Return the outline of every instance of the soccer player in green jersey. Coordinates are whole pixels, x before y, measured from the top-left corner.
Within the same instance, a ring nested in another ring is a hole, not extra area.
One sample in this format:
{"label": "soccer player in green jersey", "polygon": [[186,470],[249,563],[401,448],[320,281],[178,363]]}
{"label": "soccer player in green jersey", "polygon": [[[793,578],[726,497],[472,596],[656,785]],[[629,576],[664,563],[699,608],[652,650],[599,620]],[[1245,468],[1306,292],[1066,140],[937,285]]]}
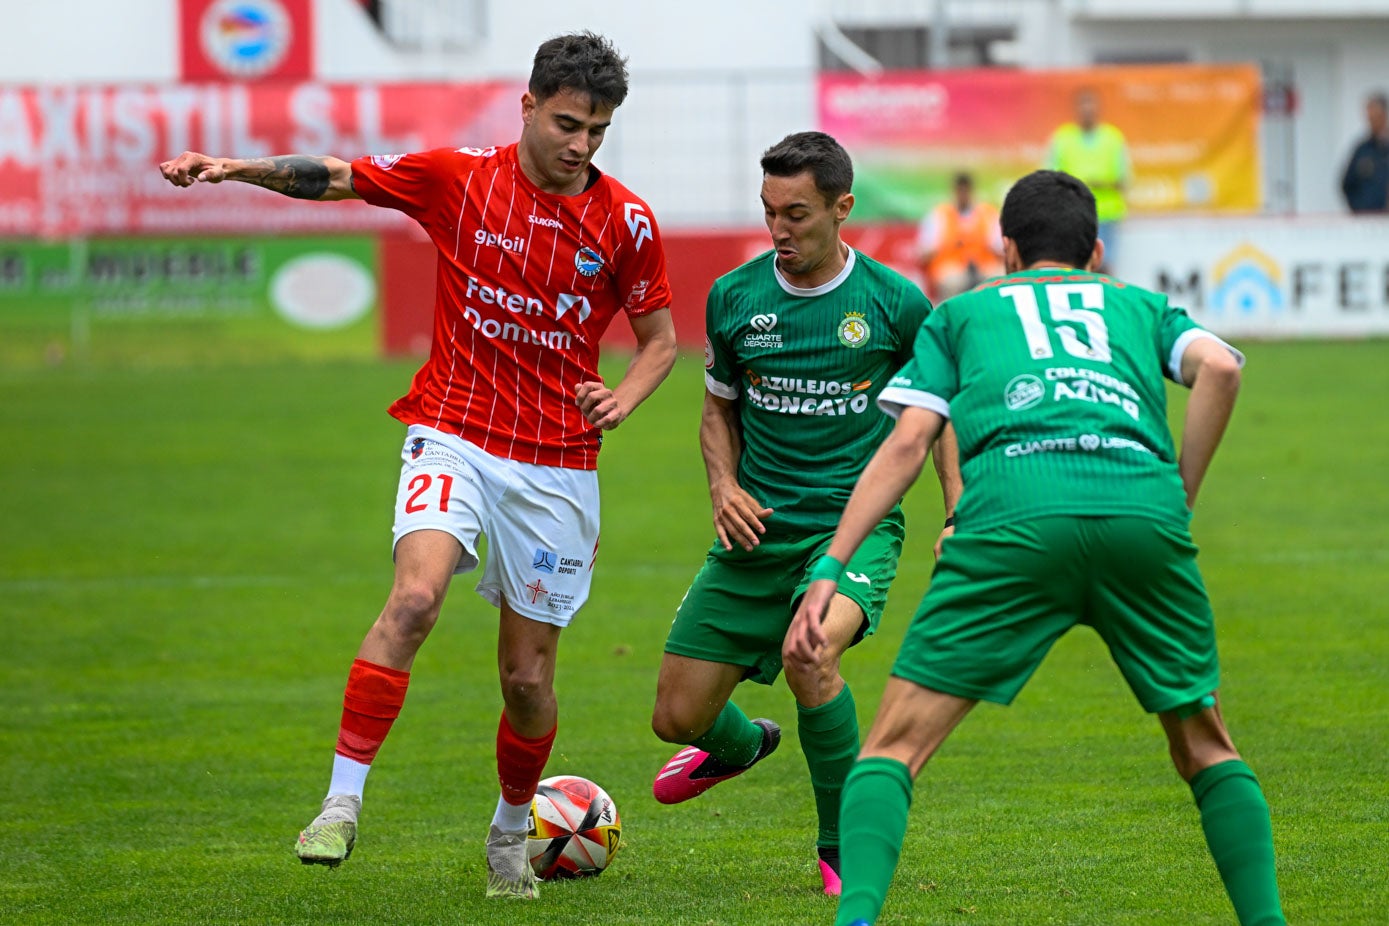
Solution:
{"label": "soccer player in green jersey", "polygon": [[[1098,631],[1142,706],[1160,718],[1177,771],[1191,786],[1211,853],[1242,925],[1282,924],[1268,807],[1256,778],[1234,749],[1217,705],[1218,665],[1212,615],[1188,530],[1191,507],[1233,409],[1243,357],[1157,294],[1086,271],[1101,261],[1093,196],[1083,183],[1067,174],[1040,170],[1017,182],[1000,213],[1008,275],[943,304],[922,326],[912,358],[878,398],[897,423],[858,481],[828,552],[818,563],[787,637],[787,665],[815,662],[832,637],[831,601],[844,566],[919,474],[926,452],[948,416],[956,430],[964,489],[957,508],[956,533],[944,543],[928,592],[906,634],[875,721],[842,795],[843,893],[836,924],[871,924],[883,905],[904,837],[914,778],[946,737],[980,699],[1009,704],[1055,640],[1077,623]],[[1168,432],[1163,374],[1191,388],[1179,455]]]}
{"label": "soccer player in green jersey", "polygon": [[[822,132],[791,134],[764,154],[761,197],[774,248],[715,281],[706,304],[706,390],[700,434],[718,537],[679,608],[667,640],[653,714],[653,730],[664,741],[686,745],[657,773],[652,792],[664,804],[683,802],[746,770],[777,747],[781,728],[771,720],[751,720],[729,699],[739,681],[772,684],[782,669],[782,645],[796,603],[807,585],[809,566],[823,553],[859,473],[892,425],[873,405],[891,374],[906,360],[930,304],[914,283],[842,242],[839,230],[853,206],[851,160],[839,143]],[[787,668],[787,682],[797,701],[798,733],[809,768],[819,816],[818,865],[826,893],[838,894],[839,796],[860,742],[853,696],[839,672],[841,654],[877,627],[905,534],[902,511],[895,505],[884,510],[833,591],[826,628],[828,644],[813,661]],[[959,476],[942,475],[947,512],[958,494]],[[938,468],[954,473],[952,444],[936,456]]]}

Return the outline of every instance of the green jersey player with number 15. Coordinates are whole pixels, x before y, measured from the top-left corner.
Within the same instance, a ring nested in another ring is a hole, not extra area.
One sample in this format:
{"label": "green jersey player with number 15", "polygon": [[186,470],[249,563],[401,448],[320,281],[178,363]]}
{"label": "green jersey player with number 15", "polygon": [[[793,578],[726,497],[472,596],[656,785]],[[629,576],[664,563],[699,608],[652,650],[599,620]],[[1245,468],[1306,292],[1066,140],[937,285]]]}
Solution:
{"label": "green jersey player with number 15", "polygon": [[[1009,274],[945,303],[923,324],[912,358],[882,393],[878,403],[898,422],[862,475],[787,637],[787,665],[815,658],[826,642],[825,615],[843,565],[918,475],[927,449],[948,416],[956,428],[963,484],[954,536],[946,540],[926,597],[907,632],[872,729],[843,793],[843,894],[836,922],[842,926],[869,925],[883,905],[904,837],[914,776],[979,699],[1009,704],[1058,638],[1079,623],[1096,629],[1144,710],[1159,715],[1177,771],[1191,786],[1209,848],[1242,925],[1282,925],[1268,807],[1255,775],[1236,753],[1217,706],[1218,664],[1212,614],[1188,528],[1191,507],[1234,407],[1243,357],[1161,296],[1088,271],[1103,260],[1093,196],[1083,183],[1067,174],[1041,170],[1020,180],[1007,195],[1000,217]],[[1164,375],[1191,388],[1178,456],[1167,426]]]}
{"label": "green jersey player with number 15", "polygon": [[[795,605],[810,580],[809,567],[824,550],[859,472],[892,427],[874,404],[888,378],[909,356],[916,331],[931,308],[923,293],[903,276],[843,244],[838,231],[853,205],[851,160],[828,134],[809,132],[789,136],[764,154],[761,198],[774,249],[718,279],[707,300],[706,396],[700,432],[718,538],[677,612],[666,643],[652,725],[661,740],[686,745],[658,773],[652,791],[663,804],[680,803],[745,770],[775,749],[781,730],[772,720],[749,720],[729,698],[737,684],[746,679],[770,685],[782,670],[782,643]],[[905,533],[902,512],[895,507],[884,513],[837,586],[829,624],[832,642],[815,664],[787,668],[787,683],[796,698],[799,737],[806,756],[819,817],[817,861],[825,892],[838,895],[838,797],[859,745],[855,706],[838,668],[843,651],[877,628]],[[954,496],[946,489],[947,512]]]}

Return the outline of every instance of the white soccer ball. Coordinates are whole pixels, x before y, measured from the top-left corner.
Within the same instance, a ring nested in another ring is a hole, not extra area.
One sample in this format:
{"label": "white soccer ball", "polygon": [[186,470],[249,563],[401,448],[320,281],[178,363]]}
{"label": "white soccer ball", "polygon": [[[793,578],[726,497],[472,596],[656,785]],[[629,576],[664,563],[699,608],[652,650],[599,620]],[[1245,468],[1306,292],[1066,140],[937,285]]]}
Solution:
{"label": "white soccer ball", "polygon": [[536,876],[543,880],[596,876],[606,868],[621,846],[621,823],[616,805],[603,789],[590,780],[575,776],[557,776],[541,780],[531,807],[528,841],[528,855]]}

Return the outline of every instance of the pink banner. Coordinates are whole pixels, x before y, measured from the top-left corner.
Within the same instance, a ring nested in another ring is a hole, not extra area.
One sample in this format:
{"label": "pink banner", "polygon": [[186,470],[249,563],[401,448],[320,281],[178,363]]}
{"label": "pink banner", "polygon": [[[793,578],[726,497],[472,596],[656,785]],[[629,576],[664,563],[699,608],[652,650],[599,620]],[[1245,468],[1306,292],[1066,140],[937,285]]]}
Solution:
{"label": "pink banner", "polygon": [[256,157],[290,153],[332,155],[348,160],[363,154],[389,154],[436,147],[496,144],[519,136],[521,83],[328,85],[305,83],[195,84],[148,86],[0,87],[0,236],[18,237],[145,233],[220,232],[275,233],[381,229],[409,222],[397,213],[350,201],[312,208],[269,191],[243,189],[239,183],[180,190],[161,179],[157,165],[189,148],[215,156]]}

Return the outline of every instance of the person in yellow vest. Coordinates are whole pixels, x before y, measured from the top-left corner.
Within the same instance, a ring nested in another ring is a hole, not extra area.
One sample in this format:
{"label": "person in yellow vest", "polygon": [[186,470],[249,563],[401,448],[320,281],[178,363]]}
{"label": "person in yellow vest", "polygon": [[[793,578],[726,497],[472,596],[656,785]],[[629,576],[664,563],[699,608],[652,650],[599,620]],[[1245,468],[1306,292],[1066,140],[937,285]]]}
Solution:
{"label": "person in yellow vest", "polygon": [[1104,246],[1103,272],[1109,272],[1118,253],[1118,226],[1127,214],[1125,192],[1131,180],[1132,170],[1127,141],[1121,130],[1112,124],[1100,121],[1100,105],[1097,93],[1092,88],[1082,88],[1075,95],[1075,121],[1063,124],[1051,135],[1045,167],[1075,176],[1089,186],[1095,198],[1099,224],[1098,235]]}
{"label": "person in yellow vest", "polygon": [[990,204],[975,201],[973,178],[969,173],[958,173],[954,180],[952,198],[934,207],[920,223],[917,240],[919,265],[922,269],[927,295],[934,304],[971,289],[983,280],[1003,273],[1002,246],[998,210]]}

